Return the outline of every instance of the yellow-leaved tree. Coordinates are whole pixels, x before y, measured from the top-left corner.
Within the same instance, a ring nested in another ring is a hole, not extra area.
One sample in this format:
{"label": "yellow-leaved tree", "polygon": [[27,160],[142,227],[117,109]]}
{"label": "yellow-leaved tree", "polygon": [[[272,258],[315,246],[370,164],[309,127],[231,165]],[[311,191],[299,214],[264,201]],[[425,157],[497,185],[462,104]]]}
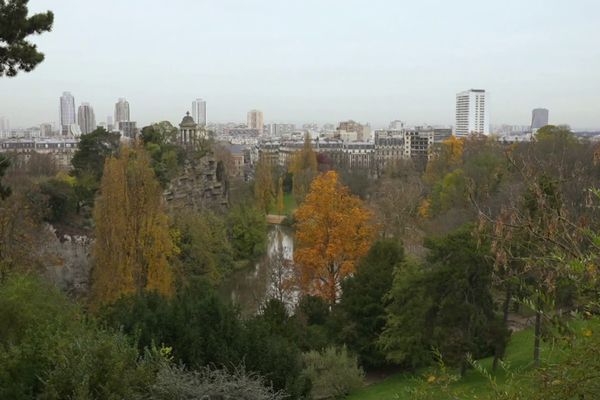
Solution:
{"label": "yellow-leaved tree", "polygon": [[330,171],[315,178],[304,201],[295,213],[296,223],[296,239],[294,255],[294,261],[300,288],[303,293],[316,295],[325,299],[334,305],[340,293],[341,283],[344,279],[355,271],[358,260],[368,252],[375,234],[375,229],[372,223],[372,215],[359,198],[351,194],[348,188],[340,184],[336,171]]}
{"label": "yellow-leaved tree", "polygon": [[122,146],[119,157],[112,157],[106,160],[100,190],[100,195],[96,200],[94,210],[95,232],[95,242],[93,250],[94,262],[92,273],[92,306],[96,308],[103,304],[111,303],[122,296],[146,290],[156,291],[165,296],[171,295],[174,290],[174,274],[168,259],[177,252],[169,227],[168,218],[164,208],[161,188],[151,167],[149,155],[140,145],[132,148]]}

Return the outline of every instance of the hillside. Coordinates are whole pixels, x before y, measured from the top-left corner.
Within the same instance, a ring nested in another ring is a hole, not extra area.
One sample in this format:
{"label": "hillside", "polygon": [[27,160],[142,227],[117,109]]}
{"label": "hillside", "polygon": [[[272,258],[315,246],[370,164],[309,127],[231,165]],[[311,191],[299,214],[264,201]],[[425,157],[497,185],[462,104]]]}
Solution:
{"label": "hillside", "polygon": [[[372,384],[357,391],[348,396],[345,400],[397,400],[412,399],[411,390],[424,382],[423,378],[436,375],[433,370],[424,370],[417,376],[406,373],[400,373],[392,376],[378,383]],[[515,373],[532,368],[533,336],[533,330],[530,328],[513,334],[507,350],[506,364],[510,373]],[[478,371],[470,370],[464,379],[450,385],[451,391],[460,393],[469,398],[485,398],[493,393],[489,380]],[[559,356],[559,351],[548,344],[544,342],[542,352],[542,361],[555,361]],[[579,331],[586,328],[598,330],[600,322],[598,320],[574,323],[574,330]],[[500,388],[506,380],[507,372],[499,368],[495,377]],[[486,371],[491,371],[493,357],[489,357],[478,362]],[[448,399],[448,394],[440,391],[432,396],[430,400],[441,399]]]}

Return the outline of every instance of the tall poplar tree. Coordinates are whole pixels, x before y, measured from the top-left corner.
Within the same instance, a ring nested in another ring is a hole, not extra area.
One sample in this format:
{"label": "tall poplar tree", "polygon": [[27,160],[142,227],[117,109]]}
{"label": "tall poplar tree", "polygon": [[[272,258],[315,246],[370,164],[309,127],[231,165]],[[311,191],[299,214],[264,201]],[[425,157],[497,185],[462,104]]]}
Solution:
{"label": "tall poplar tree", "polygon": [[293,177],[293,184],[292,191],[297,203],[300,204],[304,199],[310,187],[312,181],[318,172],[318,166],[316,154],[312,147],[309,135],[306,133],[304,141],[303,149],[295,153],[289,168],[289,172],[291,172]]}
{"label": "tall poplar tree", "polygon": [[270,166],[265,158],[261,157],[257,165],[256,170],[254,184],[254,193],[257,207],[266,214],[267,214],[274,199],[274,187],[272,174]]}
{"label": "tall poplar tree", "polygon": [[175,254],[177,250],[169,231],[168,218],[165,212],[160,185],[154,175],[148,154],[140,146],[132,149],[124,147],[118,158],[112,157],[106,160],[101,185],[100,194],[95,203],[94,213],[96,242],[93,251],[95,263],[92,275],[92,300],[94,306],[112,302],[124,295],[148,290],[157,292],[163,295],[170,295],[173,291],[173,272],[169,264],[169,257]]}

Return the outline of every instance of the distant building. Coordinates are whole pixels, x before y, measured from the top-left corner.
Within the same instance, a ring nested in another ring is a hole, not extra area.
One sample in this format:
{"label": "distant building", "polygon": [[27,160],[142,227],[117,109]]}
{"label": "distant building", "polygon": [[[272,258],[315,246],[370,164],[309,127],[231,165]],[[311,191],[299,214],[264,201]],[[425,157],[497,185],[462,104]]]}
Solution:
{"label": "distant building", "polygon": [[[75,138],[68,138],[60,137],[58,138],[7,139],[0,141],[0,152],[6,153],[10,153],[27,161],[33,153],[46,154],[52,155],[58,167],[62,169],[66,169],[70,168],[72,157],[77,149],[79,140]],[[74,123],[69,126],[76,126]]]}
{"label": "distant building", "polygon": [[97,128],[94,111],[89,103],[83,103],[78,107],[77,121],[80,128],[82,134],[88,134],[94,131]]}
{"label": "distant building", "polygon": [[113,117],[111,116],[107,116],[106,119],[106,129],[110,132],[112,132],[114,130],[115,126],[114,127]]}
{"label": "distant building", "polygon": [[431,153],[431,149],[434,143],[434,137],[435,133],[433,128],[429,127],[416,127],[413,129],[405,131],[405,157],[425,162],[430,158]]}
{"label": "distant building", "polygon": [[404,154],[404,130],[389,129],[391,130],[376,130],[374,133],[374,165],[378,175],[387,167],[393,165],[405,157]]}
{"label": "distant building", "polygon": [[207,124],[206,105],[206,101],[200,98],[199,98],[192,102],[192,116],[194,120],[201,127],[205,127]]}
{"label": "distant building", "polygon": [[40,124],[40,136],[43,137],[48,137],[52,136],[52,125],[48,123],[44,123]]}
{"label": "distant building", "polygon": [[76,138],[80,137],[82,133],[79,125],[74,123],[69,125],[65,127],[63,127],[63,132],[62,134],[67,137],[72,137]]}
{"label": "distant building", "polygon": [[549,124],[549,110],[544,108],[537,108],[532,110],[532,117],[531,130],[534,131],[545,126]]}
{"label": "distant building", "polygon": [[489,97],[485,90],[479,89],[470,89],[470,90],[458,93],[456,96],[456,112],[455,135],[460,136],[464,136],[472,134],[480,134],[489,135],[490,131],[489,110]]}
{"label": "distant building", "polygon": [[271,123],[266,126],[266,131],[269,135],[274,136],[279,136],[283,135],[292,134],[295,130],[295,125],[293,124],[275,123]]}
{"label": "distant building", "polygon": [[364,126],[361,124],[352,120],[340,122],[336,130],[335,137],[339,138],[346,142],[349,141],[362,141],[367,140],[370,133],[370,129],[368,125]]}
{"label": "distant building", "polygon": [[256,129],[261,133],[263,132],[264,126],[264,120],[262,111],[256,110],[250,110],[247,114],[247,127],[251,129]]}
{"label": "distant building", "polygon": [[137,138],[138,134],[138,130],[136,126],[136,122],[134,121],[122,121],[118,122],[118,129],[121,134],[122,139],[129,139],[133,140]]}
{"label": "distant building", "polygon": [[[115,105],[114,118],[114,123],[118,128],[120,122],[130,121],[130,108],[129,104],[126,99],[120,97],[118,101]],[[107,125],[109,125],[108,122],[107,120]]]}
{"label": "distant building", "polygon": [[256,136],[260,135],[260,131],[258,129],[252,128],[238,127],[234,127],[232,128],[224,128],[223,133],[223,135],[238,136]]}
{"label": "distant building", "polygon": [[9,137],[10,135],[10,126],[9,121],[8,119],[4,117],[0,117],[0,138]]}
{"label": "distant building", "polygon": [[373,166],[375,151],[374,142],[354,141],[356,142],[348,142],[344,144],[345,167],[352,169],[361,169],[370,170]]}
{"label": "distant building", "polygon": [[390,130],[400,130],[404,128],[404,122],[400,120],[395,120],[390,122],[389,127]]}
{"label": "distant building", "polygon": [[69,129],[69,125],[76,123],[75,100],[70,92],[63,92],[63,94],[60,98],[60,129],[62,134],[66,135]]}

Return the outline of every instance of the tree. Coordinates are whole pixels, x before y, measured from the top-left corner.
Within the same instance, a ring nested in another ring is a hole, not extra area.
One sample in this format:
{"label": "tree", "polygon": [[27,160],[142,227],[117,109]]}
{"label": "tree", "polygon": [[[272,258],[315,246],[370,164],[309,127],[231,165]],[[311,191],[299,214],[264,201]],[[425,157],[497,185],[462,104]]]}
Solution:
{"label": "tree", "polygon": [[[540,354],[543,326],[556,320],[555,316],[561,312],[558,308],[559,291],[561,286],[584,287],[579,269],[588,248],[597,248],[595,241],[588,233],[597,228],[598,208],[593,206],[593,192],[588,189],[594,187],[598,178],[598,170],[595,164],[593,151],[587,143],[579,142],[567,127],[545,126],[533,141],[513,148],[506,156],[519,182],[519,190],[507,197],[499,213],[493,216],[478,205],[478,210],[483,222],[492,225],[487,231],[491,235],[498,267],[496,276],[521,290],[524,303],[535,311],[534,342],[534,363],[540,366]],[[593,261],[584,264],[594,265]]]}
{"label": "tree", "polygon": [[178,132],[177,128],[173,127],[169,121],[163,121],[146,127],[142,128],[141,133],[141,138],[147,151],[151,157],[151,163],[157,178],[163,187],[178,174],[180,165],[184,156],[181,148],[176,145],[176,140]]}
{"label": "tree", "polygon": [[111,157],[106,161],[101,186],[101,194],[94,207],[95,233],[96,238],[93,253],[95,263],[92,274],[92,300],[95,305],[113,302],[121,296],[146,290],[155,290],[164,295],[170,295],[173,291],[174,275],[168,260],[177,252],[170,232],[162,198],[162,191],[150,166],[149,155],[141,148],[130,149],[124,146],[118,159]]}
{"label": "tree", "polygon": [[256,204],[258,208],[266,214],[268,214],[274,199],[274,190],[273,179],[270,165],[264,157],[261,157],[258,162],[256,169],[254,183],[254,191]]}
{"label": "tree", "polygon": [[[415,226],[411,224],[417,217],[418,208],[423,189],[423,185],[421,179],[413,173],[409,173],[400,177],[391,177],[385,176],[379,180],[375,190],[371,198],[372,204],[384,237],[389,237],[406,239],[413,234],[409,230]],[[406,234],[408,230],[411,234]]]}
{"label": "tree", "polygon": [[4,200],[5,199],[11,194],[11,190],[10,187],[4,186],[2,184],[2,179],[5,175],[6,171],[10,165],[10,161],[9,158],[4,155],[0,155],[0,200]]}
{"label": "tree", "polygon": [[394,272],[404,261],[404,249],[396,240],[381,240],[374,243],[369,252],[360,262],[354,275],[346,279],[342,284],[342,295],[338,308],[342,315],[342,324],[339,334],[340,341],[344,343],[359,356],[362,365],[373,367],[381,366],[385,361],[385,356],[377,345],[377,340],[385,325],[386,305],[385,297],[392,286]]}
{"label": "tree", "polygon": [[426,241],[426,246],[430,249],[426,266],[410,266],[397,272],[390,295],[390,301],[386,326],[380,338],[380,344],[390,360],[415,367],[432,362],[431,347],[438,349],[447,364],[453,366],[459,366],[463,375],[468,365],[468,355],[478,358],[490,354],[494,346],[493,340],[506,340],[506,335],[492,335],[492,330],[497,324],[491,292],[491,281],[492,263],[485,245],[480,246],[473,235],[471,229],[467,226],[447,236]]}
{"label": "tree", "polygon": [[339,298],[342,281],[354,272],[359,259],[367,253],[375,232],[371,222],[372,216],[359,198],[350,194],[348,188],[340,184],[337,173],[332,170],[314,179],[304,202],[295,213],[296,224],[296,245],[294,255],[295,265],[298,272],[300,287],[304,293],[319,295],[328,300],[332,306]]}
{"label": "tree", "polygon": [[207,210],[198,213],[183,211],[175,216],[175,226],[179,234],[177,246],[180,250],[178,257],[182,265],[183,279],[187,281],[196,278],[204,278],[212,283],[216,284],[233,270],[233,250],[227,236],[227,229],[223,218]]}
{"label": "tree", "polygon": [[295,292],[293,284],[293,274],[292,261],[286,257],[286,253],[290,250],[283,244],[283,235],[279,227],[275,227],[275,245],[273,250],[270,250],[267,256],[268,270],[270,271],[269,284],[269,296],[276,299],[281,302],[288,304],[293,303]]}
{"label": "tree", "polygon": [[27,37],[33,34],[39,34],[51,30],[54,17],[53,13],[49,11],[31,16],[27,18],[28,11],[27,6],[28,0],[2,0],[0,3],[0,77],[5,75],[10,77],[17,75],[19,70],[27,72],[31,71],[40,63],[44,60],[44,54],[38,51],[36,45],[27,41]]}
{"label": "tree", "polygon": [[120,144],[120,135],[117,133],[111,133],[100,127],[92,132],[81,136],[78,148],[71,161],[73,167],[72,173],[77,179],[75,186],[75,191],[78,198],[78,210],[83,206],[92,206],[94,202],[94,198],[99,188],[104,168],[105,160],[109,157],[117,155]]}
{"label": "tree", "polygon": [[64,222],[65,217],[76,211],[77,201],[72,182],[68,179],[53,178],[41,183],[40,184],[40,192],[48,197],[48,204],[50,211],[46,218],[50,223]]}
{"label": "tree", "polygon": [[43,244],[44,234],[43,218],[46,204],[36,187],[25,187],[15,191],[12,195],[4,200],[0,200],[0,282],[9,274],[16,271],[25,272],[39,272],[43,267],[41,261],[46,256]]}
{"label": "tree", "polygon": [[227,216],[227,221],[228,233],[234,252],[235,260],[250,260],[264,253],[266,248],[267,234],[267,228],[265,218],[261,210],[242,204],[232,207]]}
{"label": "tree", "polygon": [[290,164],[289,169],[293,176],[292,191],[297,203],[300,204],[304,199],[308,191],[312,181],[318,172],[317,158],[310,141],[310,136],[306,133],[304,140],[304,144],[303,149],[295,153]]}
{"label": "tree", "polygon": [[120,134],[109,132],[101,127],[96,128],[92,133],[81,135],[78,148],[71,161],[73,168],[73,173],[76,177],[80,177],[86,173],[92,174],[99,183],[104,170],[104,164],[106,159],[117,154],[120,144]]}

